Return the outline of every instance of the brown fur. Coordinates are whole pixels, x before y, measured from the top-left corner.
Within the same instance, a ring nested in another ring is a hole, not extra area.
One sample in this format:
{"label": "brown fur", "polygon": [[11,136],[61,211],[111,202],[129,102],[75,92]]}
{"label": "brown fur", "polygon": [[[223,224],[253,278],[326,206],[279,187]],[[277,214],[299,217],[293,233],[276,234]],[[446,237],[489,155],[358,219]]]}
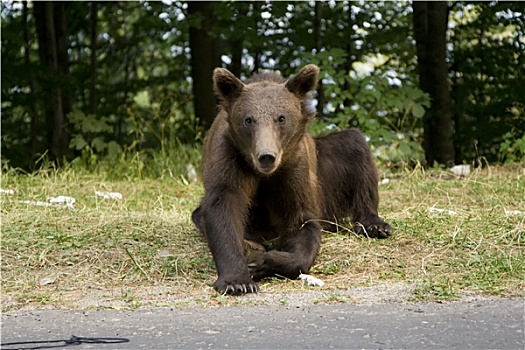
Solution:
{"label": "brown fur", "polygon": [[315,65],[307,65],[296,75],[286,82],[275,72],[267,72],[255,76],[243,83],[224,68],[216,68],[213,77],[215,90],[221,99],[220,111],[208,133],[204,148],[203,178],[205,194],[201,204],[192,215],[193,221],[206,238],[215,261],[219,276],[213,287],[221,293],[238,294],[258,291],[256,280],[275,275],[295,279],[299,274],[308,272],[319,250],[321,238],[320,219],[335,221],[351,216],[369,236],[386,237],[392,233],[392,228],[378,217],[377,172],[369,148],[361,134],[355,130],[349,130],[313,139],[306,131],[316,114],[310,104],[310,92],[316,87],[319,70]]}

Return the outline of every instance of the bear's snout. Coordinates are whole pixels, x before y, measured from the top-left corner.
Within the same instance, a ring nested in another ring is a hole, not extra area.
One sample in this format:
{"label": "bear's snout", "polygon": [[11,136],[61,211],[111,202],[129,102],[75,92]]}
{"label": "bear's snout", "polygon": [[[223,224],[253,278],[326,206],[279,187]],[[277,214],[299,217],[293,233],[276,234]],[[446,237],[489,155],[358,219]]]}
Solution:
{"label": "bear's snout", "polygon": [[281,160],[281,152],[275,152],[267,149],[259,152],[252,153],[252,158],[254,167],[260,174],[265,175],[271,175],[275,171],[276,171],[280,164]]}
{"label": "bear's snout", "polygon": [[281,142],[279,131],[274,125],[266,125],[262,124],[256,129],[253,135],[251,152],[251,156],[255,169],[263,175],[269,175],[275,171],[279,166],[281,160],[282,152],[280,144]]}
{"label": "bear's snout", "polygon": [[276,157],[275,153],[271,152],[262,152],[262,153],[258,155],[258,161],[261,168],[270,170],[273,169],[275,163]]}

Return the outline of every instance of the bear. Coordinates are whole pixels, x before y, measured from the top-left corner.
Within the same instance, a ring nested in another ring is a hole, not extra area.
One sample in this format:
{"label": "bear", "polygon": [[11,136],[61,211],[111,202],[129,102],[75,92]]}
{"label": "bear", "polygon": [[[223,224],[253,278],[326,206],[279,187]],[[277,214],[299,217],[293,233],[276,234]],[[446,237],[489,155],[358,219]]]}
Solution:
{"label": "bear", "polygon": [[216,68],[213,73],[213,88],[219,99],[219,110],[206,136],[204,144],[202,177],[204,188],[204,195],[199,206],[192,212],[192,221],[207,241],[219,275],[213,286],[218,293],[234,295],[258,292],[257,280],[273,276],[295,279],[302,273],[308,273],[319,251],[323,229],[328,229],[339,221],[349,217],[356,223],[355,230],[371,237],[385,238],[392,234],[392,227],[378,216],[378,174],[371,151],[362,134],[356,128],[314,137],[308,133],[308,128],[314,120],[316,112],[312,104],[313,92],[317,87],[319,68],[313,64],[308,64],[287,81],[273,70],[256,74],[244,82],[224,68]]}

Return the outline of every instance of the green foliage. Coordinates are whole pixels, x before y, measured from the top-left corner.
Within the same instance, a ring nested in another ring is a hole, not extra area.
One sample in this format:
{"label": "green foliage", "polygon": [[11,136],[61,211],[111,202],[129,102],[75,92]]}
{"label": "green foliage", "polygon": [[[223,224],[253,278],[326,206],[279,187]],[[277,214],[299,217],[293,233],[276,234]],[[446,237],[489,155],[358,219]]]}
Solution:
{"label": "green foliage", "polygon": [[516,137],[514,131],[512,131],[507,133],[503,136],[504,140],[500,145],[500,151],[504,160],[506,163],[521,162],[525,161],[525,134],[521,136],[521,138]]}
{"label": "green foliage", "polygon": [[82,151],[82,154],[69,163],[68,168],[83,173],[92,173],[106,176],[110,179],[132,179],[157,178],[161,179],[166,178],[177,178],[186,184],[196,180],[194,176],[198,174],[200,167],[202,150],[200,146],[188,145],[180,143],[161,152],[152,149],[138,150],[134,151],[128,150],[123,150],[113,159],[107,156],[101,156],[94,152],[91,148],[87,148]]}
{"label": "green foliage", "polygon": [[[75,158],[92,165],[104,158],[111,160],[130,152],[161,150],[161,147],[170,147],[178,141],[191,144],[200,137],[195,135],[195,122],[191,109],[191,83],[185,78],[189,76],[189,55],[184,51],[187,41],[186,25],[181,21],[175,30],[171,22],[182,15],[182,3],[175,3],[169,6],[160,2],[100,3],[98,7],[97,36],[96,98],[97,104],[96,113],[92,113],[90,104],[92,68],[90,64],[90,3],[73,2],[67,3],[69,38],[69,66],[70,75],[67,81],[48,74],[39,64],[38,49],[32,5],[29,3],[27,24],[23,22],[19,3],[6,4],[2,1],[2,72],[18,71],[22,74],[2,74],[2,157],[13,165],[25,168],[33,167],[35,162],[27,154],[45,153],[48,142],[46,136],[48,125],[46,106],[49,102],[48,92],[57,85],[71,93],[72,111],[68,118],[67,130],[70,135],[70,146],[74,151]],[[27,29],[29,56],[29,63],[22,65],[24,61],[23,31]]]}
{"label": "green foliage", "polygon": [[[503,141],[500,143],[499,148],[501,159],[500,160],[506,163],[521,162],[525,162],[525,132],[518,131],[514,128],[510,129],[512,130],[502,136]],[[510,108],[509,111],[514,117],[514,120],[521,120],[525,119],[525,105],[517,105]]]}
{"label": "green foliage", "polygon": [[[450,17],[453,28],[450,32],[451,62],[452,96],[454,100],[454,109],[456,116],[455,134],[456,156],[459,161],[472,159],[482,156],[491,162],[505,160],[518,159],[499,152],[502,151],[511,153],[516,150],[504,145],[502,150],[501,143],[514,137],[520,139],[525,132],[525,119],[523,111],[525,96],[523,89],[525,85],[525,24],[523,17],[525,10],[525,3],[521,2],[456,2]],[[518,114],[515,108],[522,109]]]}
{"label": "green foliage", "polygon": [[111,123],[111,117],[104,117],[98,118],[93,115],[84,115],[80,110],[76,110],[68,114],[68,119],[70,124],[75,132],[71,135],[70,146],[73,150],[82,152],[82,157],[88,157],[90,163],[96,163],[97,155],[107,155],[109,159],[116,159],[122,151],[121,147],[115,140],[107,141],[103,135],[113,132],[113,126]]}
{"label": "green foliage", "polygon": [[410,78],[399,79],[391,66],[401,64],[394,55],[390,58],[383,55],[364,56],[363,60],[373,66],[373,71],[363,71],[363,62],[354,62],[352,69],[348,72],[339,68],[347,57],[346,53],[338,48],[316,54],[311,60],[319,65],[322,73],[323,89],[326,98],[329,102],[325,109],[327,113],[319,117],[322,121],[313,127],[313,132],[325,132],[331,128],[345,129],[349,127],[358,127],[369,139],[369,143],[376,152],[379,160],[387,165],[403,162],[420,161],[424,158],[423,150],[420,145],[422,133],[422,121],[425,111],[424,107],[429,107],[428,95],[415,87]]}

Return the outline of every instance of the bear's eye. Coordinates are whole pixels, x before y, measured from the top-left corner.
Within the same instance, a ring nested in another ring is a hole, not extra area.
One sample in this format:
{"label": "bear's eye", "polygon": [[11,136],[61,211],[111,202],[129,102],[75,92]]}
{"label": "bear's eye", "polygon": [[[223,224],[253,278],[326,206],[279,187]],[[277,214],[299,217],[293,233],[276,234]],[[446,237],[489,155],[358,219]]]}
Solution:
{"label": "bear's eye", "polygon": [[250,117],[245,117],[244,120],[244,125],[247,126],[251,126],[253,122],[253,119]]}
{"label": "bear's eye", "polygon": [[286,121],[286,117],[282,115],[278,117],[278,123],[280,124],[284,124]]}

